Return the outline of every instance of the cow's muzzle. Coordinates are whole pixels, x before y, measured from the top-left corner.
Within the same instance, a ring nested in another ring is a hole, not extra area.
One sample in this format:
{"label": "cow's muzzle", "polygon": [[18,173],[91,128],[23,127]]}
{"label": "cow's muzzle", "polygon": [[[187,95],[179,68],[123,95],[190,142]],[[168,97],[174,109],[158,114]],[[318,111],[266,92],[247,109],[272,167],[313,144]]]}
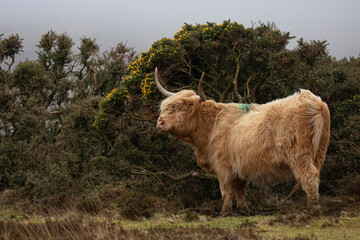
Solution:
{"label": "cow's muzzle", "polygon": [[164,127],[165,123],[165,122],[162,117],[159,117],[157,121],[157,128],[160,130]]}

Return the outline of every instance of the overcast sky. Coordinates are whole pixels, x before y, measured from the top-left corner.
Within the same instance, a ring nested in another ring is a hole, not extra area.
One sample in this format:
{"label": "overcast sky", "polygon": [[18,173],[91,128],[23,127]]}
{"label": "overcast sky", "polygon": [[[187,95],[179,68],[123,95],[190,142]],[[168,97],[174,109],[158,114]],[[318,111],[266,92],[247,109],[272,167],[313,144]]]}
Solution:
{"label": "overcast sky", "polygon": [[[114,47],[120,42],[126,42],[138,52],[146,51],[154,41],[166,37],[173,37],[174,33],[179,30],[184,23],[194,24],[199,23],[213,22],[220,23],[225,20],[235,21],[242,24],[246,27],[251,27],[253,22],[274,22],[281,31],[287,31],[297,39],[302,37],[306,40],[327,40],[329,44],[328,48],[331,55],[339,58],[352,56],[359,57],[360,51],[360,0],[218,0],[181,0],[175,1],[165,0],[37,0],[0,0],[0,34],[4,33],[4,37],[17,33],[23,38],[24,52],[18,58],[22,60],[26,58],[32,59],[36,58],[36,45],[44,33],[53,30],[58,33],[66,32],[76,44],[74,52],[79,45],[79,39],[84,36],[96,39],[102,50]],[[289,45],[290,50],[296,44],[295,40]]]}

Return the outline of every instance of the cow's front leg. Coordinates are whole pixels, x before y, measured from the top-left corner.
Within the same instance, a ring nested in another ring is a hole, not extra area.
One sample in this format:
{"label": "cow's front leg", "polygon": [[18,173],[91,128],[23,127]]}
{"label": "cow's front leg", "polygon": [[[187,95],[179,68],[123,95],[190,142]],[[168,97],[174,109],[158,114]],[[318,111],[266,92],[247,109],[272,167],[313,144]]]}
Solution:
{"label": "cow's front leg", "polygon": [[247,189],[247,185],[248,185],[247,181],[237,178],[233,180],[233,188],[235,192],[235,196],[237,203],[236,208],[237,214],[247,215],[249,211],[245,201],[245,197]]}
{"label": "cow's front leg", "polygon": [[222,196],[223,204],[221,212],[221,216],[226,216],[230,214],[231,214],[232,210],[234,194],[234,191],[231,180],[228,179],[228,176],[218,176],[220,188]]}

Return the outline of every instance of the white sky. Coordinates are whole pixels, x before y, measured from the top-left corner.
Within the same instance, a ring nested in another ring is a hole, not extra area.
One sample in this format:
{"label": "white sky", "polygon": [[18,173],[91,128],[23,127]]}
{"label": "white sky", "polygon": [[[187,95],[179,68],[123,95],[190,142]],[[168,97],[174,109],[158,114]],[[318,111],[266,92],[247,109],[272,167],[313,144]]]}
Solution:
{"label": "white sky", "polygon": [[[23,38],[24,52],[17,60],[35,59],[37,50],[35,46],[43,35],[51,29],[58,33],[66,32],[76,44],[74,52],[79,45],[79,39],[84,36],[96,39],[102,50],[106,50],[116,46],[120,42],[128,42],[128,46],[134,47],[137,52],[147,51],[153,42],[164,37],[173,37],[174,33],[179,30],[184,23],[194,24],[198,23],[203,24],[207,21],[220,23],[224,20],[229,20],[244,24],[247,27],[251,27],[253,22],[274,22],[281,31],[287,31],[297,39],[302,37],[306,40],[327,40],[329,44],[328,48],[331,55],[339,58],[352,56],[359,57],[360,51],[360,0],[221,0],[184,0],[178,1],[164,0],[36,0],[0,0],[0,33],[4,33],[4,37],[17,33]],[[296,42],[292,41],[290,48],[294,47]]]}

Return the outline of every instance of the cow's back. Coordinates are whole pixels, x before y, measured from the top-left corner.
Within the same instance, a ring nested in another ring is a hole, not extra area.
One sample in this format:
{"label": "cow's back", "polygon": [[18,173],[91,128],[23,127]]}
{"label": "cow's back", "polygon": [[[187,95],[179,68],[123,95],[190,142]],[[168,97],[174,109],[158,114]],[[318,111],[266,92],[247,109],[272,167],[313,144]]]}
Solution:
{"label": "cow's back", "polygon": [[[280,182],[291,176],[291,167],[296,157],[296,144],[298,144],[297,133],[299,127],[304,127],[299,125],[299,116],[306,115],[305,110],[306,106],[310,104],[314,104],[313,100],[308,100],[315,97],[310,91],[302,90],[302,91],[286,98],[277,100],[266,104],[256,106],[248,113],[235,119],[230,114],[228,120],[226,115],[220,119],[218,124],[223,130],[213,137],[216,139],[222,138],[225,144],[222,148],[223,155],[225,151],[229,158],[228,166],[231,166],[233,173],[256,184],[263,185],[272,185]],[[312,127],[309,121],[308,127]]]}

